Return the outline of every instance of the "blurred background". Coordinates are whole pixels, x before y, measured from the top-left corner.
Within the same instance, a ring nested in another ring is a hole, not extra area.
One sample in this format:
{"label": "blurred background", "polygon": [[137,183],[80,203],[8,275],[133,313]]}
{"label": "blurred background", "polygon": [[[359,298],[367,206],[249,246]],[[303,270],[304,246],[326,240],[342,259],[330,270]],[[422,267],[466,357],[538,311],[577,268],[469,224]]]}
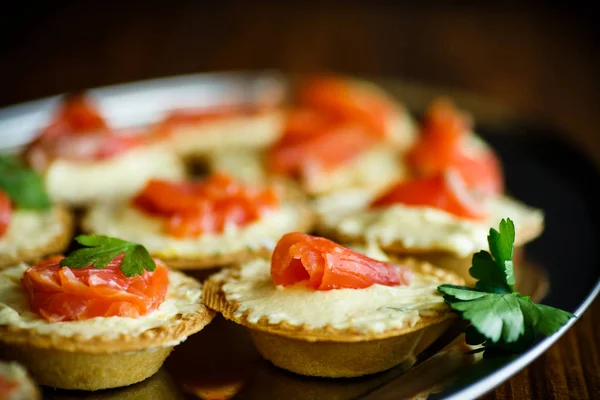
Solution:
{"label": "blurred background", "polygon": [[0,106],[73,90],[169,75],[220,70],[275,68],[292,72],[328,70],[346,73],[395,77],[464,89],[492,98],[518,111],[549,122],[562,129],[567,137],[600,160],[600,136],[597,132],[600,120],[596,107],[600,102],[600,68],[599,35],[593,30],[594,18],[591,6],[581,2],[560,3],[527,1],[481,2],[432,1],[410,2],[356,1],[334,2],[233,2],[173,1],[144,1],[111,2],[55,1],[34,5],[30,2],[13,2],[4,6],[0,18]]}

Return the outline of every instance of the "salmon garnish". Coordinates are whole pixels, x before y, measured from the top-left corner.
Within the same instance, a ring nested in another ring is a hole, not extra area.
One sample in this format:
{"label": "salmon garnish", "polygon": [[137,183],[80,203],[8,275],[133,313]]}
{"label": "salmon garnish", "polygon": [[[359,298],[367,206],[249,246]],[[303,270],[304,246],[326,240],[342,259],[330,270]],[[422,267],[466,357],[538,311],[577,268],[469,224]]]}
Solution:
{"label": "salmon garnish", "polygon": [[11,200],[5,192],[0,189],[0,237],[2,237],[7,230],[11,220],[12,216],[12,207]]}
{"label": "salmon garnish", "polygon": [[42,170],[55,158],[62,158],[82,161],[107,159],[144,143],[144,138],[134,131],[116,131],[110,128],[95,105],[82,94],[76,94],[67,97],[63,100],[51,122],[27,148],[26,155],[29,162],[37,169]]}
{"label": "salmon garnish", "polygon": [[354,159],[376,143],[376,140],[365,132],[365,128],[356,124],[337,124],[323,127],[321,131],[311,134],[307,133],[302,140],[290,140],[285,138],[269,150],[266,157],[267,170],[276,174],[285,174],[298,177],[305,181],[310,181],[311,177],[323,171],[329,171],[345,163]]}
{"label": "salmon garnish", "polygon": [[386,133],[386,124],[394,115],[396,111],[393,102],[380,92],[363,83],[333,76],[320,76],[306,79],[299,89],[299,102],[304,106],[318,110],[344,121],[358,123],[366,127],[370,133],[380,138],[384,138]]}
{"label": "salmon garnish", "polygon": [[114,316],[136,318],[156,310],[165,299],[169,283],[168,270],[163,263],[156,259],[156,269],[152,272],[144,270],[143,274],[132,277],[126,277],[119,267],[124,256],[117,256],[106,268],[96,269],[93,265],[78,269],[59,266],[63,256],[56,256],[43,260],[26,270],[22,279],[22,284],[28,295],[31,309],[50,322],[84,320],[96,317],[110,317]]}
{"label": "salmon garnish", "polygon": [[370,204],[370,208],[386,207],[395,204],[403,204],[409,206],[433,207],[455,215],[462,218],[473,219],[482,219],[487,215],[483,204],[476,201],[466,189],[462,177],[452,170],[448,170],[447,172],[429,177],[399,182],[377,198]]}
{"label": "salmon garnish", "polygon": [[460,174],[468,189],[487,196],[498,194],[503,191],[503,178],[499,160],[492,150],[483,146],[476,149],[468,149],[465,145],[471,138],[469,138],[471,126],[470,118],[455,108],[452,103],[445,99],[437,99],[430,107],[424,120],[420,139],[408,155],[408,160],[419,177],[426,177],[443,173],[447,169],[452,168]]}
{"label": "salmon garnish", "polygon": [[318,290],[327,290],[347,288],[354,289],[365,288],[375,284],[390,286],[401,285],[408,285],[412,277],[412,270],[388,262],[378,261],[324,238],[312,236],[301,233],[289,233],[282,236],[274,250],[271,263],[271,278],[276,285],[288,286],[304,281],[308,287]]}
{"label": "salmon garnish", "polygon": [[198,236],[204,233],[223,232],[227,226],[240,227],[255,221],[267,212],[279,206],[279,195],[275,189],[270,187],[262,188],[252,187],[240,184],[227,175],[217,173],[202,181],[194,182],[174,182],[158,180],[150,180],[141,192],[133,200],[134,206],[148,214],[164,218],[166,222],[166,230],[170,235],[181,238]]}

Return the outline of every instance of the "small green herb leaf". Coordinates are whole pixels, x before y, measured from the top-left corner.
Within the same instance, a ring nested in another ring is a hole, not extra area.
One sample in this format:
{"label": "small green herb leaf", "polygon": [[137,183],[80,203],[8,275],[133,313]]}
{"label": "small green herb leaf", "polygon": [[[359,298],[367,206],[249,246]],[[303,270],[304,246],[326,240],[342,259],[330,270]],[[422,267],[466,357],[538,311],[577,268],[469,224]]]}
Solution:
{"label": "small green herb leaf", "polygon": [[85,247],[74,251],[61,261],[61,266],[76,268],[81,268],[92,266],[95,268],[104,268],[115,258],[120,255],[124,255],[121,263],[120,268],[125,276],[130,277],[143,274],[144,270],[155,271],[156,265],[151,256],[145,247],[139,244],[112,237],[95,235],[80,235],[75,238],[77,242]]}
{"label": "small green herb leaf", "polygon": [[484,344],[484,357],[504,356],[524,351],[533,343],[538,335],[548,336],[556,332],[575,315],[568,312],[532,302],[528,296],[522,296],[512,289],[515,283],[512,258],[514,249],[515,229],[512,221],[508,219],[501,222],[498,231],[491,229],[488,238],[490,252],[482,251],[474,255],[470,272],[477,281],[475,288],[450,285],[442,285],[437,288],[444,296],[445,301],[466,320],[471,322],[466,331],[466,342],[473,345]]}
{"label": "small green herb leaf", "polygon": [[46,209],[51,207],[51,202],[46,192],[41,178],[36,172],[26,166],[16,158],[11,156],[0,156],[0,189],[4,191],[15,205],[19,208],[26,209]]}

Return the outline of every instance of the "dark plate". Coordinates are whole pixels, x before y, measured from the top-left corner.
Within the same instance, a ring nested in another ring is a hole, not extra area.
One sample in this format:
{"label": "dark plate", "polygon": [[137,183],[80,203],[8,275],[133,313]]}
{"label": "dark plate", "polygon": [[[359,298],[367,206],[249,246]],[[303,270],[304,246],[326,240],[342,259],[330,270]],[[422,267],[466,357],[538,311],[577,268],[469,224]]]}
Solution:
{"label": "dark plate", "polygon": [[[492,389],[531,362],[559,338],[574,321],[554,335],[538,343],[526,353],[510,361],[480,361],[473,367],[461,344],[448,334],[435,347],[416,360],[417,364],[407,363],[384,373],[358,379],[338,380],[306,378],[277,369],[259,357],[243,329],[218,317],[212,324],[177,347],[158,374],[144,382],[127,388],[88,393],[45,389],[46,398],[146,398],[161,399],[194,397],[208,399],[236,394],[240,398],[336,398],[341,399],[356,398],[391,399],[406,398],[474,398]],[[477,122],[477,131],[496,148],[504,165],[508,191],[516,198],[544,210],[546,215],[546,228],[543,235],[526,248],[527,264],[522,266],[523,292],[531,294],[549,282],[549,290],[543,302],[581,315],[600,289],[598,244],[600,240],[600,195],[594,190],[600,182],[596,168],[578,152],[559,138],[559,134],[551,128],[519,117],[507,109],[475,96],[439,88],[384,80],[382,84],[405,101],[417,114],[432,97],[447,93],[466,109],[472,111]],[[251,99],[265,90],[279,91],[282,76],[268,72],[263,74],[251,73],[204,74],[156,80],[93,90],[108,118],[119,126],[151,122],[167,109],[199,102],[208,105],[232,98]],[[51,98],[0,110],[0,149],[14,149],[29,141],[36,129],[44,124],[56,100]]]}

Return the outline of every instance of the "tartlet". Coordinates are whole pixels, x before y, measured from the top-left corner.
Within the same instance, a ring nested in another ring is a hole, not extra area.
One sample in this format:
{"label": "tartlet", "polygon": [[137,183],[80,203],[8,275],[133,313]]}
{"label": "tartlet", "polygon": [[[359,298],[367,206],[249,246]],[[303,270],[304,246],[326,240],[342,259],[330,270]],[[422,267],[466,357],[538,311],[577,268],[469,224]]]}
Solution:
{"label": "tartlet", "polygon": [[[432,343],[449,327],[456,322],[456,318],[437,291],[437,286],[443,283],[461,284],[463,280],[455,275],[420,262],[405,260],[404,265],[411,268],[414,274],[413,282],[408,286],[385,286],[377,284],[361,289],[339,289],[324,291],[311,290],[301,284],[283,288],[274,284],[269,273],[270,264],[268,260],[256,259],[233,269],[224,270],[210,277],[205,283],[204,301],[207,306],[222,313],[224,317],[248,328],[255,344],[263,357],[279,367],[302,375],[337,378],[362,376],[386,370],[419,353]],[[406,297],[412,293],[413,299]]]}
{"label": "tartlet", "polygon": [[[83,217],[82,226],[84,231],[119,237],[141,243],[149,250],[152,255],[161,258],[171,267],[179,269],[206,269],[225,266],[241,262],[256,257],[265,257],[269,255],[280,236],[289,231],[308,231],[312,228],[314,220],[312,212],[298,193],[284,188],[278,183],[273,183],[273,187],[284,192],[280,202],[273,208],[263,213],[255,220],[240,226],[226,226],[223,231],[201,233],[195,236],[185,237],[174,236],[165,230],[165,220],[159,215],[151,215],[127,201],[115,204],[98,204],[90,208]],[[205,181],[218,176],[214,175]]]}
{"label": "tartlet", "polygon": [[0,361],[0,400],[37,400],[41,398],[40,392],[37,384],[33,381],[24,367],[15,362]]}
{"label": "tartlet", "polygon": [[378,209],[368,209],[368,204],[377,196],[377,192],[362,190],[341,192],[319,198],[313,203],[317,216],[317,231],[321,234],[343,243],[372,244],[380,247],[387,252],[400,256],[415,257],[458,272],[468,280],[472,254],[488,247],[487,236],[490,226],[496,226],[502,218],[511,218],[515,223],[516,231],[515,244],[517,253],[522,246],[538,237],[544,229],[544,216],[542,211],[506,196],[490,198],[486,200],[486,206],[490,211],[489,216],[482,220],[473,220],[462,218],[432,207],[417,207],[398,204]]}
{"label": "tartlet", "polygon": [[101,114],[99,109],[85,94],[77,93],[64,97],[58,105],[51,120],[26,149],[24,155],[28,163],[42,175],[48,194],[54,201],[75,206],[81,206],[95,202],[110,201],[128,197],[140,188],[149,178],[177,179],[185,176],[185,165],[174,152],[161,146],[149,132],[143,129],[113,129]]}
{"label": "tartlet", "polygon": [[17,209],[13,211],[12,218],[5,233],[0,236],[0,268],[20,262],[32,262],[44,256],[62,252],[70,244],[74,228],[74,219],[70,210],[64,206],[57,205],[47,210],[25,210]]}
{"label": "tartlet", "polygon": [[32,374],[40,384],[64,389],[95,390],[125,386],[141,381],[154,374],[160,367],[175,345],[183,341],[190,335],[200,330],[212,320],[214,312],[201,305],[202,285],[195,280],[175,271],[169,271],[169,283],[166,300],[155,311],[137,318],[113,317],[98,317],[80,321],[50,322],[30,310],[27,295],[22,288],[20,281],[27,266],[19,265],[0,272],[0,351],[5,357],[19,361],[28,367]]}

